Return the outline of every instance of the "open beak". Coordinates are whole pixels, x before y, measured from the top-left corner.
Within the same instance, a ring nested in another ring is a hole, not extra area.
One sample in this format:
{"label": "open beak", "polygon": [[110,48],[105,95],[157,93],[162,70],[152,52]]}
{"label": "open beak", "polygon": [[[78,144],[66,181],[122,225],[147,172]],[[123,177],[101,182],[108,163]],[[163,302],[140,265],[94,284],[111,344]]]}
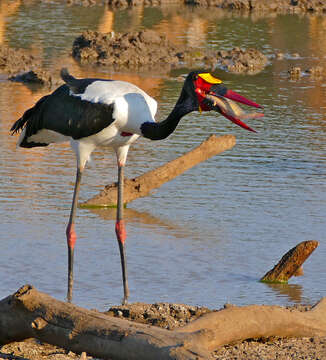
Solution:
{"label": "open beak", "polygon": [[229,98],[227,99],[233,100],[246,105],[258,108],[262,108],[262,106],[252,101],[237,93],[236,92],[229,89],[227,89],[225,95],[224,93],[224,97]]}
{"label": "open beak", "polygon": [[223,85],[221,80],[208,73],[202,72],[204,73],[198,73],[194,82],[195,90],[199,104],[199,110],[208,111],[215,110],[234,123],[247,130],[254,132],[257,132],[247,125],[243,120],[253,118],[259,118],[264,116],[264,114],[256,112],[248,113],[244,112],[237,103],[241,103],[256,108],[263,108],[260,105],[231,90],[228,89]]}
{"label": "open beak", "polygon": [[231,90],[227,89],[223,86],[213,86],[208,93],[204,95],[206,104],[209,105],[210,102],[211,111],[212,110],[218,111],[222,115],[237,125],[249,131],[257,132],[242,121],[248,119],[255,118],[259,118],[264,116],[264,114],[256,112],[248,113],[244,112],[236,102],[244,104],[252,107],[259,108],[263,108],[260,105]]}
{"label": "open beak", "polygon": [[[237,103],[230,99],[229,95],[225,96],[207,94],[204,99],[211,102],[211,109],[217,111],[222,115],[237,125],[249,131],[256,132],[256,131],[246,124],[243,120],[262,117],[265,115],[262,113],[254,112],[248,113],[244,112]],[[237,101],[245,104],[252,107],[261,108],[261,106],[253,102],[234,92],[232,92],[232,99],[237,98]],[[236,96],[233,95],[236,94]]]}

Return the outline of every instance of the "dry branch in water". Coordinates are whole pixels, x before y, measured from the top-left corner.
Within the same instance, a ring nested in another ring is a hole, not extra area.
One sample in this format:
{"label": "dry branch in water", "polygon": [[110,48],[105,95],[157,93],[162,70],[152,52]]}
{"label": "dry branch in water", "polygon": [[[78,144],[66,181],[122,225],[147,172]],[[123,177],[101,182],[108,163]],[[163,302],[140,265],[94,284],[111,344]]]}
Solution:
{"label": "dry branch in water", "polygon": [[300,243],[293,248],[288,251],[274,267],[274,268],[267,272],[259,281],[266,282],[273,282],[286,283],[293,276],[299,276],[303,275],[302,265],[305,261],[317,247],[319,245],[318,241],[313,240],[309,241],[305,241]]}
{"label": "dry branch in water", "polygon": [[[178,158],[140,176],[132,179],[126,179],[124,185],[124,201],[127,203],[140,197],[147,196],[152,190],[161,186],[184,172],[192,167],[209,158],[230,149],[235,145],[236,141],[235,137],[232,135],[226,135],[218,137],[212,135],[197,147]],[[117,184],[116,183],[105,186],[102,192],[91,199],[82,204],[82,206],[116,206],[117,200]]]}
{"label": "dry branch in water", "polygon": [[0,301],[0,345],[29,338],[36,338],[44,342],[62,347],[77,353],[85,352],[94,357],[126,360],[140,359],[144,360],[149,359],[173,360],[210,359],[212,351],[220,346],[249,338],[271,337],[272,336],[285,337],[289,336],[300,337],[326,336],[326,298],[324,298],[309,311],[301,312],[274,306],[263,306],[253,305],[242,307],[232,307],[215,312],[208,313],[183,327],[176,330],[168,330],[133,322],[123,319],[110,317],[101,313],[81,308],[74,305],[57,300],[44,293],[38,291],[30,285],[25,285],[12,295]]}

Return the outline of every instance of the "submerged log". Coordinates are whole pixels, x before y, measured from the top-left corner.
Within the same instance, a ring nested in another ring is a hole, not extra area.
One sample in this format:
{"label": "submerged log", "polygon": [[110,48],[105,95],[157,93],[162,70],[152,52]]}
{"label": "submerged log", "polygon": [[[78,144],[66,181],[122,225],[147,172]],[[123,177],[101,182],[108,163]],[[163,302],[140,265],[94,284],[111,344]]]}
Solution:
{"label": "submerged log", "polygon": [[[236,141],[235,137],[232,135],[226,135],[218,137],[212,135],[197,147],[176,159],[169,162],[136,178],[130,179],[126,179],[124,185],[124,201],[127,203],[138,198],[147,196],[152,190],[161,186],[165,183],[173,179],[192,167],[209,158],[230,149],[235,145]],[[117,184],[115,183],[106,186],[99,194],[85,202],[81,206],[86,207],[99,206],[97,207],[111,206],[109,207],[116,206],[117,200]]]}
{"label": "submerged log", "polygon": [[277,264],[260,279],[261,282],[272,282],[287,283],[289,279],[293,276],[299,276],[303,275],[303,270],[302,265],[305,261],[317,247],[319,245],[318,241],[312,240],[310,241],[305,241],[300,243],[286,253]]}
{"label": "submerged log", "polygon": [[140,359],[162,359],[173,360],[211,359],[213,350],[220,346],[249,338],[254,338],[276,336],[282,337],[286,336],[307,337],[326,335],[326,298],[324,298],[309,311],[288,310],[277,306],[263,306],[253,305],[242,307],[235,306],[215,312],[211,312],[177,330],[168,330],[133,322],[123,319],[110,317],[106,315],[57,300],[44,293],[38,291],[30,285],[25,285],[12,295],[0,301],[0,344],[4,344],[33,337],[50,344],[56,345],[77,353],[85,352],[94,357],[127,360]]}

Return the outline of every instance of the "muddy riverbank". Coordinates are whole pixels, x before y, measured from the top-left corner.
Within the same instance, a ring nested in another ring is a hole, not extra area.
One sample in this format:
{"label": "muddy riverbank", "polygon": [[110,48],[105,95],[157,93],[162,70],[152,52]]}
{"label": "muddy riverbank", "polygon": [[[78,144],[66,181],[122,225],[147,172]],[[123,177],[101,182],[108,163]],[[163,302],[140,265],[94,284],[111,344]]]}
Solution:
{"label": "muddy riverbank", "polygon": [[[271,12],[280,14],[291,13],[299,14],[306,13],[311,13],[326,14],[326,3],[321,0],[240,0],[181,0],[180,3],[193,6],[214,7],[231,11],[256,12]],[[139,6],[164,6],[172,2],[169,0],[68,0],[68,3],[72,5],[91,6],[98,4],[108,5],[112,8],[123,8]]]}
{"label": "muddy riverbank", "polygon": [[[92,65],[109,68],[113,70],[162,69],[180,68],[185,66],[189,68],[205,68],[213,70],[219,68],[229,72],[254,74],[262,71],[268,63],[268,58],[259,50],[251,48],[247,49],[235,48],[228,50],[213,51],[213,50],[175,46],[164,36],[152,30],[142,30],[144,31],[121,33],[102,33],[94,31],[86,31],[76,38],[72,46],[72,57],[82,65]],[[40,58],[31,51],[20,49],[12,49],[6,46],[0,46],[0,71],[7,74],[12,81],[45,85],[56,85],[60,82],[57,74],[52,73],[43,68]]]}

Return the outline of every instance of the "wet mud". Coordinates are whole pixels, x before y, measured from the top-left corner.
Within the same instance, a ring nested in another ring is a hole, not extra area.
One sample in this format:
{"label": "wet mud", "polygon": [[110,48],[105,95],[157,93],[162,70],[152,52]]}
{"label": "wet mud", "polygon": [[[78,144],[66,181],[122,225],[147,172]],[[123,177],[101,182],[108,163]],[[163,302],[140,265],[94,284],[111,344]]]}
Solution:
{"label": "wet mud", "polygon": [[9,80],[17,82],[30,83],[50,86],[59,84],[60,80],[57,74],[51,74],[48,70],[43,69],[41,56],[32,50],[20,49],[11,48],[5,45],[0,45],[0,72],[1,72],[7,75]]}
{"label": "wet mud", "polygon": [[210,66],[215,68],[217,67],[229,72],[236,73],[242,73],[255,74],[263,70],[268,63],[268,58],[263,53],[256,49],[252,48],[247,49],[243,49],[236,47],[231,50],[227,51],[223,50],[218,51],[214,56],[208,56],[206,61]]}
{"label": "wet mud", "polygon": [[106,66],[111,66],[115,68],[159,68],[163,67],[170,68],[174,68],[186,66],[191,67],[221,68],[227,71],[237,73],[256,73],[264,69],[268,62],[267,57],[256,49],[245,49],[235,48],[229,51],[213,51],[184,47],[177,47],[169,42],[165,36],[159,34],[152,30],[143,30],[145,31],[117,34],[113,33],[107,34],[91,31],[86,31],[74,41],[73,48],[73,57],[83,65],[88,64]]}
{"label": "wet mud", "polygon": [[[86,31],[76,38],[72,46],[72,57],[82,65],[107,67],[113,70],[136,70],[143,69],[156,70],[160,69],[166,71],[177,68],[205,68],[214,71],[218,69],[228,72],[239,74],[257,74],[274,61],[280,61],[284,60],[284,54],[278,53],[268,57],[259,50],[252,48],[245,49],[237,47],[230,50],[221,50],[215,51],[184,47],[178,47],[174,45],[164,36],[152,30],[144,30],[138,32],[116,33],[103,33],[92,31]],[[51,72],[43,68],[41,59],[31,51],[23,49],[14,49],[4,46],[0,46],[0,72],[7,74],[10,81],[49,86],[58,86],[61,82],[58,72]],[[300,67],[300,56],[293,54],[293,58],[298,57],[298,64],[288,69],[288,78],[294,80],[309,77],[314,80],[319,80],[325,76],[326,72],[324,66],[316,65],[307,69]]]}
{"label": "wet mud", "polygon": [[106,34],[88,30],[74,40],[72,56],[82,64],[89,64],[107,66],[132,68],[139,67],[155,67],[162,65],[177,66],[179,62],[188,56],[188,52],[173,45],[168,41],[166,37],[152,30],[144,30],[144,31],[124,33],[110,33]]}
{"label": "wet mud", "polygon": [[[267,57],[256,49],[245,49],[235,48],[229,51],[213,51],[184,47],[178,47],[174,45],[164,36],[152,30],[142,30],[144,31],[121,33],[103,33],[92,31],[86,31],[75,39],[72,46],[72,57],[82,65],[103,66],[114,70],[133,69],[162,69],[166,70],[185,66],[190,67],[215,69],[220,68],[227,71],[237,73],[256,73],[264,69],[268,62]],[[57,74],[53,74],[42,67],[42,63],[40,58],[27,50],[10,48],[5,46],[0,46],[0,71],[8,75],[9,80],[19,82],[42,85],[53,86],[57,85],[61,82]]]}

